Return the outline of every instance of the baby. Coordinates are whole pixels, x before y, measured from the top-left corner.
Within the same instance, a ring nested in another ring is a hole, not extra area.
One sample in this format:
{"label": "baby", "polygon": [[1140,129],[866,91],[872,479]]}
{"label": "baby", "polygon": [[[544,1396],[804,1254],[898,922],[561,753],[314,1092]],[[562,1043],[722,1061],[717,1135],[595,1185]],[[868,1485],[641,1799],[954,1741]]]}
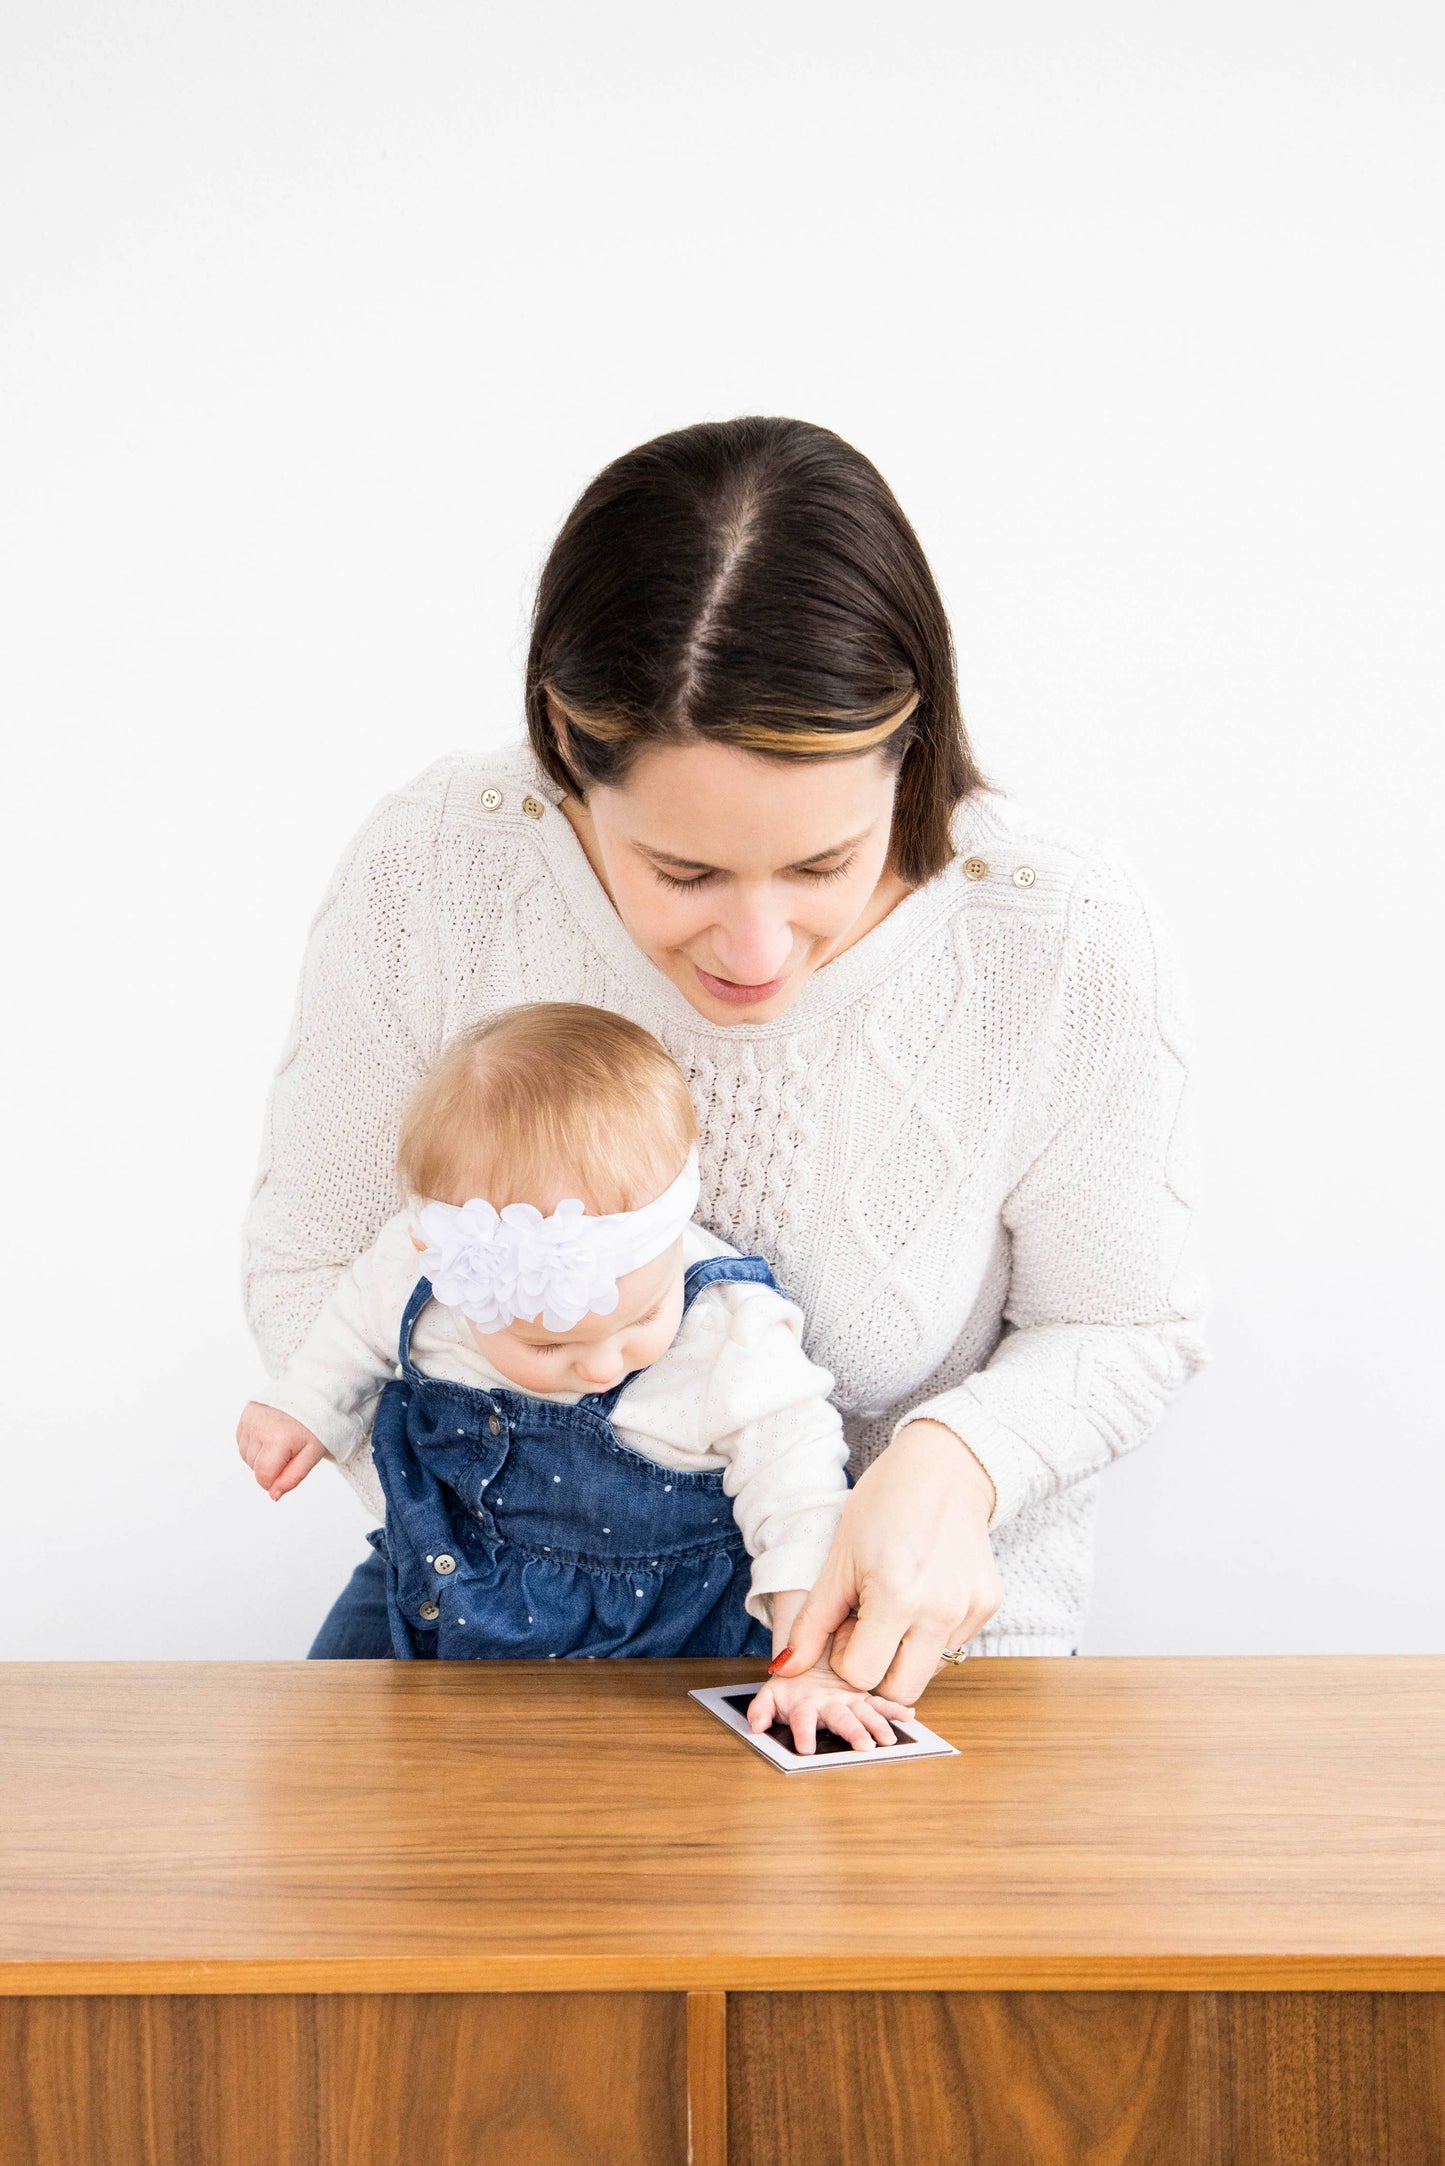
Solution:
{"label": "baby", "polygon": [[[621,1017],[581,1005],[543,1004],[504,1011],[451,1043],[404,1115],[397,1174],[408,1202],[343,1276],[268,1399],[245,1408],[237,1435],[242,1454],[273,1499],[289,1491],[326,1455],[346,1461],[370,1432],[387,1517],[371,1538],[386,1560],[392,1649],[398,1657],[784,1656],[793,1620],[827,1555],[847,1490],[846,1449],[828,1375],[802,1351],[802,1318],[759,1257],[744,1257],[692,1221],[699,1193],[695,1119],[684,1076],[652,1035]],[[749,1709],[756,1730],[786,1720],[799,1750],[810,1751],[820,1722],[862,1752],[887,1743],[910,1708],[848,1687],[824,1661],[809,1674],[766,1683]]]}

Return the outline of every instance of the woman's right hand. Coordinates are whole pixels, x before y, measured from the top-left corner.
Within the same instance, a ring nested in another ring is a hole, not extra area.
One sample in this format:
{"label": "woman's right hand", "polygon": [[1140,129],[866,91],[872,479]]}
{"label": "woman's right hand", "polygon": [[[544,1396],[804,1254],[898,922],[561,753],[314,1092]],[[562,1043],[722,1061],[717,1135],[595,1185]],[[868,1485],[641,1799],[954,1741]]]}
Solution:
{"label": "woman's right hand", "polygon": [[965,1443],[943,1425],[920,1418],[908,1423],[862,1475],[846,1501],[829,1558],[786,1635],[793,1654],[785,1674],[798,1675],[820,1660],[831,1638],[831,1666],[848,1685],[911,1704],[923,1695],[944,1651],[957,1648],[975,1635],[999,1608],[1001,1589],[988,1531],[995,1495],[993,1481]]}
{"label": "woman's right hand", "polygon": [[323,1445],[302,1423],[282,1411],[259,1402],[250,1402],[243,1411],[237,1430],[237,1443],[242,1457],[253,1472],[258,1482],[275,1502],[298,1484],[326,1454]]}

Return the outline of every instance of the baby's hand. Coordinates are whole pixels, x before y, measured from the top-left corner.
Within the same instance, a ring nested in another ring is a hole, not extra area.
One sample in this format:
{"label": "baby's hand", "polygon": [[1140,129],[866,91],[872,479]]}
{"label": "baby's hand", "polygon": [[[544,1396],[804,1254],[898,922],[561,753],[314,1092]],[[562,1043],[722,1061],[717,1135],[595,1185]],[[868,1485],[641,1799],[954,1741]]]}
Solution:
{"label": "baby's hand", "polygon": [[237,1431],[238,1450],[274,1502],[297,1485],[326,1454],[321,1442],[300,1422],[281,1410],[253,1401],[244,1408]]}
{"label": "baby's hand", "polygon": [[847,1685],[826,1662],[796,1677],[777,1677],[761,1687],[748,1709],[749,1726],[763,1733],[778,1719],[790,1724],[797,1753],[814,1754],[819,1723],[847,1741],[855,1751],[867,1753],[896,1740],[887,1718],[906,1719],[913,1717],[914,1708]]}

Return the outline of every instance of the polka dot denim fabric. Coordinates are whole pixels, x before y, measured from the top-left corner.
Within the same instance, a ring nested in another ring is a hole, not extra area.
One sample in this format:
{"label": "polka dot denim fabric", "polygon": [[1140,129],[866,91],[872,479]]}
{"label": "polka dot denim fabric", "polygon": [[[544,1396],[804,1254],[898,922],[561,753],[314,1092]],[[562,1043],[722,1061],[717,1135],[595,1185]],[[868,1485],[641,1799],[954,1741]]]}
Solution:
{"label": "polka dot denim fabric", "polygon": [[[386,1501],[386,1523],[370,1537],[386,1561],[392,1652],[403,1659],[769,1655],[770,1635],[745,1610],[751,1566],[717,1470],[690,1472],[663,1467],[620,1442],[610,1417],[631,1380],[569,1406],[506,1390],[484,1390],[425,1376],[411,1360],[411,1333],[432,1292],[424,1278],[411,1295],[401,1326],[398,1377],[383,1392],[373,1432],[373,1454]],[[760,1257],[723,1257],[697,1263],[686,1274],[685,1305],[719,1279],[775,1283]]]}

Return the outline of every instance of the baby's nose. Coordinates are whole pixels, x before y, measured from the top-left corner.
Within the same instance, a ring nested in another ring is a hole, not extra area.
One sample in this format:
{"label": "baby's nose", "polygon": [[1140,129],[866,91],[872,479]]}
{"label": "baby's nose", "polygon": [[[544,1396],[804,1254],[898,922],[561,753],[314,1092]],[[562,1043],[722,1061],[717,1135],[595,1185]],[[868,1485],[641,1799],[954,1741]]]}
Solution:
{"label": "baby's nose", "polygon": [[619,1380],[623,1372],[614,1362],[604,1363],[578,1361],[577,1372],[581,1380],[593,1390],[606,1389]]}

